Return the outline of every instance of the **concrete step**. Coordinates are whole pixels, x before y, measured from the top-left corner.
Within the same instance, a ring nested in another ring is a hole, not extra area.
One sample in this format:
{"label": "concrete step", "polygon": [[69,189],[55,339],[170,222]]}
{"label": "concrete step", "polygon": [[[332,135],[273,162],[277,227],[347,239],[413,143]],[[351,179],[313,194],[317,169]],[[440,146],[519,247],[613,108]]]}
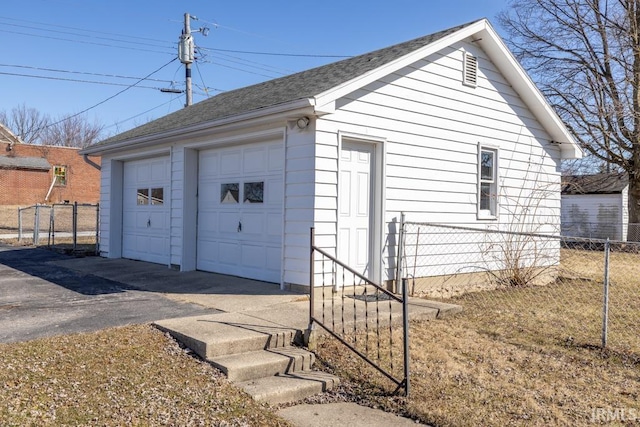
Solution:
{"label": "concrete step", "polygon": [[247,381],[269,376],[288,373],[292,374],[301,371],[310,369],[315,360],[315,354],[296,347],[285,347],[280,348],[248,352],[244,353],[227,355],[206,359],[212,364],[224,372],[231,381]]}
{"label": "concrete step", "polygon": [[334,388],[339,384],[339,379],[332,375],[324,372],[314,371],[303,371],[292,374],[285,374],[236,383],[239,386],[256,400],[266,402],[270,404],[277,404],[298,401]]}
{"label": "concrete step", "polygon": [[278,326],[239,314],[230,315],[225,313],[212,316],[208,315],[158,321],[154,324],[161,330],[167,332],[204,359],[212,359],[220,356],[257,351],[269,348],[282,348],[293,344],[300,332],[295,329]]}

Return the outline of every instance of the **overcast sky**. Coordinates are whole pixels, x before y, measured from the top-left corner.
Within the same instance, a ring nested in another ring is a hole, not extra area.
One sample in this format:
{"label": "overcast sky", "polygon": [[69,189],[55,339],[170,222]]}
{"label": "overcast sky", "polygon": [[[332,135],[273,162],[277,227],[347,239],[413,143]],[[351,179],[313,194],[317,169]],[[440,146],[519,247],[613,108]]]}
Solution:
{"label": "overcast sky", "polygon": [[[0,110],[8,111],[23,103],[55,118],[89,109],[86,114],[88,120],[102,123],[110,135],[125,130],[184,107],[185,94],[161,93],[160,88],[184,89],[184,66],[176,60],[177,44],[186,11],[199,19],[191,21],[192,31],[207,26],[210,34],[194,33],[199,59],[193,67],[194,103],[223,91],[245,86],[339,60],[339,56],[357,55],[484,17],[491,21],[500,33],[494,17],[507,6],[507,0],[423,0],[367,1],[327,0],[310,2],[277,0],[235,1],[190,0],[33,0],[5,1],[0,9],[0,75]],[[135,88],[126,88],[151,74],[149,79],[139,82]]]}

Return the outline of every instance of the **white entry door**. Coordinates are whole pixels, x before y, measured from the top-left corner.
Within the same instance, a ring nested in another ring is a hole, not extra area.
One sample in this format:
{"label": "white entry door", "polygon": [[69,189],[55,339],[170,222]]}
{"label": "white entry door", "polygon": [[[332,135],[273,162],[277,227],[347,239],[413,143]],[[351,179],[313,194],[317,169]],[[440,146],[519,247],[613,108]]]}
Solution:
{"label": "white entry door", "polygon": [[344,142],[340,153],[339,208],[338,259],[366,277],[370,277],[372,273],[371,261],[372,243],[371,239],[372,205],[372,176],[374,161],[374,148],[372,144]]}
{"label": "white entry door", "polygon": [[123,233],[122,256],[126,258],[164,264],[169,262],[169,212],[170,164],[168,155],[156,158],[125,162],[124,167],[123,202]]}
{"label": "white entry door", "polygon": [[282,141],[274,141],[223,148],[204,150],[199,153],[197,255],[197,269],[272,282],[280,282],[282,261],[283,185],[284,154]]}

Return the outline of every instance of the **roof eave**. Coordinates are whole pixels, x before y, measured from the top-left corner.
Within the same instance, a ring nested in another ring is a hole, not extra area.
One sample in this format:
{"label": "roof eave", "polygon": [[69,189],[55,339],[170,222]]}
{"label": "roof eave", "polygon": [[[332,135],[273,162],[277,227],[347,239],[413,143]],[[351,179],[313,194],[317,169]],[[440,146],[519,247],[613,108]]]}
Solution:
{"label": "roof eave", "polygon": [[336,87],[315,96],[317,110],[331,110],[331,105],[338,99],[360,88],[438,51],[452,44],[471,37],[483,48],[490,58],[502,73],[552,138],[552,142],[559,144],[562,159],[575,159],[582,158],[583,152],[560,118],[549,104],[528,75],[486,19],[482,19],[410,53]]}
{"label": "roof eave", "polygon": [[147,146],[165,142],[171,142],[178,138],[182,139],[186,135],[197,136],[201,133],[210,133],[212,128],[224,128],[225,131],[231,130],[230,126],[241,123],[251,120],[255,122],[261,119],[264,121],[273,120],[274,116],[290,114],[295,111],[302,111],[307,110],[312,111],[314,104],[313,100],[308,98],[304,98],[290,102],[210,121],[200,123],[190,126],[118,141],[103,145],[90,146],[80,150],[79,154],[84,155],[102,155],[114,152],[136,148],[143,148]]}
{"label": "roof eave", "polygon": [[477,34],[479,44],[488,55],[496,66],[509,82],[527,106],[549,134],[553,143],[559,144],[562,159],[581,159],[584,153],[560,118],[508,48],[492,27],[489,22],[485,20],[483,27]]}
{"label": "roof eave", "polygon": [[420,59],[430,55],[456,42],[464,39],[478,32],[488,22],[484,19],[473,23],[453,33],[438,39],[437,40],[395,60],[391,61],[353,79],[315,96],[317,108],[322,109],[323,106],[329,105],[338,99],[360,88],[415,62]]}

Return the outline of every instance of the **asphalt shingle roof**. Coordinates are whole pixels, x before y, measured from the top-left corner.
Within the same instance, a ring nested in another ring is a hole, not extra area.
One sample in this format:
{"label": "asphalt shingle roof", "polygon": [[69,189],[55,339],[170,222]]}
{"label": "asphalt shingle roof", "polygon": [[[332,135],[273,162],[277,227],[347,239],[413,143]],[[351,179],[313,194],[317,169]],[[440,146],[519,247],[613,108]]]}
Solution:
{"label": "asphalt shingle roof", "polygon": [[49,162],[44,158],[32,157],[18,157],[0,156],[0,169],[18,169],[41,170],[50,170],[51,166]]}
{"label": "asphalt shingle roof", "polygon": [[225,92],[145,124],[102,141],[93,147],[110,145],[136,138],[158,134],[229,117],[299,100],[311,98],[360,76],[381,66],[400,58],[470,25],[478,21],[475,21],[358,56],[243,88]]}
{"label": "asphalt shingle roof", "polygon": [[626,173],[601,173],[599,174],[562,176],[562,194],[568,195],[583,194],[610,194],[621,193],[628,184],[628,177]]}

